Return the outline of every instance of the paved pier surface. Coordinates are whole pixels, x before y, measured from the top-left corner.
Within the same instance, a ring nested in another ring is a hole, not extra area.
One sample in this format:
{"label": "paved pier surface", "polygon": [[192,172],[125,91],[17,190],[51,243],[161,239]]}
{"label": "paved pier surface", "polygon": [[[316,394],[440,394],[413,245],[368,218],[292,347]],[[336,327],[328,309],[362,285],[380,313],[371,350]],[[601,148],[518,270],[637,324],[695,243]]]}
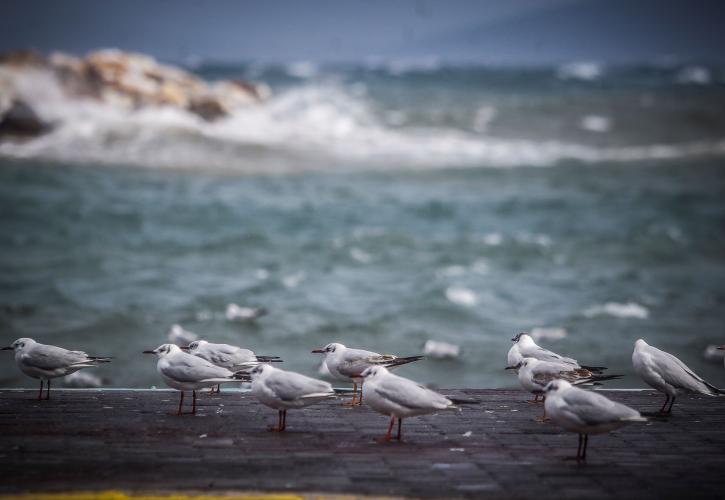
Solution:
{"label": "paved pier surface", "polygon": [[[0,391],[0,495],[20,492],[112,490],[131,492],[177,492],[224,493],[229,491],[318,492],[418,497],[533,498],[723,498],[725,494],[725,398],[694,396],[678,398],[672,417],[633,425],[607,435],[590,437],[587,464],[565,459],[576,453],[577,436],[533,419],[543,411],[541,405],[527,404],[524,392],[503,390],[467,390],[441,391],[446,395],[478,401],[462,405],[463,410],[404,420],[404,443],[377,444],[374,439],[385,433],[388,419],[366,407],[349,409],[334,401],[288,413],[286,434],[266,431],[276,420],[276,412],[257,403],[250,394],[199,395],[197,416],[169,416],[176,408],[179,393],[168,391],[53,391],[50,401],[35,401],[35,391]],[[644,411],[658,409],[664,398],[652,391],[603,391],[607,396]]]}

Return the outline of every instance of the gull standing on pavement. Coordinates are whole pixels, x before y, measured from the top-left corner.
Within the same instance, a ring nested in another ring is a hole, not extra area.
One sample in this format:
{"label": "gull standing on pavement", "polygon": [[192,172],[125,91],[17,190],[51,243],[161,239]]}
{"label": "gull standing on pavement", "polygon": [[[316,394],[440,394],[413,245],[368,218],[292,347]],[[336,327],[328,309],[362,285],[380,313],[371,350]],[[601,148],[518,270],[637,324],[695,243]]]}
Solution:
{"label": "gull standing on pavement", "polygon": [[508,354],[507,358],[508,364],[507,369],[517,369],[517,362],[524,358],[535,358],[542,361],[554,362],[569,365],[575,368],[583,368],[600,375],[607,367],[597,367],[580,365],[575,359],[562,356],[537,345],[531,336],[525,333],[520,333],[511,339],[514,343]]}
{"label": "gull standing on pavement", "polygon": [[451,400],[409,379],[393,374],[383,366],[373,366],[366,369],[362,375],[366,382],[366,403],[378,412],[391,417],[387,433],[382,440],[386,442],[392,440],[392,431],[396,417],[398,420],[397,441],[401,440],[402,418],[424,415],[447,409],[458,409]]}
{"label": "gull standing on pavement", "polygon": [[[282,362],[279,356],[258,356],[251,350],[227,344],[219,343],[211,343],[205,340],[197,340],[192,342],[186,347],[180,348],[191,354],[201,358],[213,364],[227,369],[233,372],[242,371],[248,371],[255,366],[257,362]],[[220,392],[220,387],[218,384],[216,392]]]}
{"label": "gull standing on pavement", "polygon": [[[545,401],[545,388],[548,383],[556,379],[562,379],[567,381],[574,385],[597,385],[602,381],[621,378],[621,375],[602,375],[596,374],[584,368],[574,368],[570,365],[554,362],[542,361],[535,358],[524,358],[519,366],[518,377],[521,386],[526,390],[534,394],[535,399],[528,403],[537,403],[539,396],[544,396]],[[542,421],[547,419],[546,411],[545,410]]]}
{"label": "gull standing on pavement", "polygon": [[666,400],[658,413],[665,414],[670,414],[675,401],[676,396],[686,393],[695,393],[712,396],[721,395],[725,393],[695,374],[689,367],[673,355],[649,345],[642,338],[635,342],[632,360],[634,370],[647,384],[666,395]]}
{"label": "gull standing on pavement", "polygon": [[564,380],[555,380],[548,383],[545,389],[546,393],[546,399],[545,403],[546,411],[552,421],[566,430],[579,434],[579,443],[576,460],[585,460],[589,435],[602,434],[619,428],[633,422],[643,422],[648,419],[641,416],[639,412],[623,404],[613,401],[598,393],[577,388]]}
{"label": "gull standing on pavement", "polygon": [[158,357],[157,370],[167,385],[180,391],[180,400],[177,415],[182,415],[182,411],[184,396],[184,391],[191,390],[193,398],[192,414],[196,414],[196,390],[213,386],[221,383],[246,381],[249,377],[241,372],[235,373],[225,368],[217,366],[199,357],[186,353],[174,344],[163,344],[155,349],[142,352],[146,354],[154,354]]}
{"label": "gull standing on pavement", "polygon": [[[352,406],[358,406],[362,404],[363,396],[363,381],[362,373],[370,366],[383,366],[391,369],[409,363],[423,359],[424,356],[399,357],[394,355],[382,355],[375,352],[359,349],[348,348],[340,343],[331,343],[320,349],[316,349],[311,352],[325,354],[325,362],[330,373],[335,378],[346,381],[352,380],[354,384]],[[360,385],[359,396],[358,395],[358,384]]]}
{"label": "gull standing on pavement", "polygon": [[265,405],[278,410],[278,425],[269,431],[283,432],[286,428],[286,416],[287,410],[305,407],[336,396],[332,386],[327,382],[308,377],[295,372],[282,370],[267,364],[259,364],[252,369],[250,373],[252,382],[251,391],[256,398]]}
{"label": "gull standing on pavement", "polygon": [[30,338],[19,338],[9,346],[1,348],[4,350],[13,350],[16,363],[20,370],[25,374],[40,381],[40,389],[38,395],[38,400],[42,399],[44,381],[47,381],[46,401],[49,399],[50,393],[51,379],[65,376],[84,368],[92,367],[112,361],[112,357],[100,357],[88,356],[84,351],[72,351],[57,346],[41,344]]}

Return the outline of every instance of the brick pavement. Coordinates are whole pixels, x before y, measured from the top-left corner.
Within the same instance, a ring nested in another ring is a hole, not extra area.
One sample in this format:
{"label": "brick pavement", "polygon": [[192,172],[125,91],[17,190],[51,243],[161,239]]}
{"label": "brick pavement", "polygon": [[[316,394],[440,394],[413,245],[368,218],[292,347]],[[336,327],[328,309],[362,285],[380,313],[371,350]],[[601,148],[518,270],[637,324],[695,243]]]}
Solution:
{"label": "brick pavement", "polygon": [[[0,390],[0,493],[116,489],[131,492],[171,492],[284,491],[343,493],[416,497],[536,499],[589,498],[722,498],[725,494],[725,398],[679,397],[672,417],[629,426],[607,435],[590,438],[587,464],[566,459],[576,453],[577,435],[560,431],[554,424],[535,422],[543,408],[525,403],[526,393],[509,390],[455,390],[442,393],[475,401],[459,411],[404,420],[404,443],[379,444],[373,439],[385,433],[388,419],[366,407],[349,409],[334,401],[288,413],[288,432],[279,435],[265,429],[275,423],[276,412],[257,403],[251,395],[234,392],[200,396],[197,416],[173,416],[179,396],[173,391],[56,390],[49,402],[34,400],[35,391]],[[642,410],[656,410],[663,398],[651,391],[604,391],[609,397]]]}

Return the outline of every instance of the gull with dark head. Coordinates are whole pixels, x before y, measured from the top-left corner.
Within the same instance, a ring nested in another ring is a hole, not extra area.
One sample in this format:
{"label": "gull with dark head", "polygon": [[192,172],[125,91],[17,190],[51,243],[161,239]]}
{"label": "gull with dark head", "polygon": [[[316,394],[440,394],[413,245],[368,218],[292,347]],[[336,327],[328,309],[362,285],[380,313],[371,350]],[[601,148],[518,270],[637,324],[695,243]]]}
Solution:
{"label": "gull with dark head", "polygon": [[[282,362],[279,356],[258,356],[251,350],[223,343],[212,343],[205,340],[196,340],[181,348],[191,354],[201,358],[213,364],[227,369],[233,372],[242,371],[249,371],[259,362]],[[216,392],[220,391],[219,384]]]}
{"label": "gull with dark head", "polygon": [[647,344],[642,338],[635,342],[632,360],[634,370],[642,379],[647,384],[666,395],[666,399],[659,412],[663,414],[670,414],[676,398],[679,394],[692,393],[714,396],[721,395],[725,393],[709,383],[696,374],[686,365],[675,356]]}
{"label": "gull with dark head", "polygon": [[[603,381],[621,378],[621,375],[601,375],[584,368],[575,368],[571,365],[556,362],[542,361],[535,358],[524,358],[519,365],[518,378],[521,385],[524,389],[535,395],[535,399],[531,403],[537,402],[539,396],[545,396],[545,388],[547,384],[553,380],[560,379],[564,380],[574,385],[599,385]],[[545,411],[542,420],[545,420],[547,416]]]}
{"label": "gull with dark head", "polygon": [[366,383],[366,403],[378,412],[391,417],[387,432],[382,440],[386,442],[392,440],[392,431],[396,418],[398,422],[397,441],[401,440],[402,418],[418,416],[451,409],[458,409],[451,400],[409,379],[393,374],[385,366],[371,366],[361,374]]}
{"label": "gull with dark head", "polygon": [[[354,386],[353,399],[351,403],[353,406],[362,404],[363,396],[362,388],[364,380],[362,373],[371,366],[381,366],[391,369],[425,358],[422,356],[401,357],[388,354],[384,355],[374,352],[360,349],[348,348],[340,343],[330,343],[323,348],[311,351],[325,355],[325,362],[330,373],[336,379],[353,382]],[[358,383],[360,387],[358,397]]]}
{"label": "gull with dark head", "polygon": [[598,393],[577,388],[565,380],[553,380],[545,387],[546,397],[545,405],[547,414],[553,422],[568,431],[578,433],[579,437],[579,443],[576,460],[585,460],[588,442],[588,436],[606,433],[633,422],[643,422],[647,419],[642,417],[639,412],[623,404],[613,401]]}
{"label": "gull with dark head", "polygon": [[278,410],[278,426],[269,430],[279,432],[284,432],[286,428],[286,416],[287,410],[301,408],[329,399],[336,397],[334,390],[329,383],[294,372],[280,369],[268,364],[259,364],[252,369],[250,373],[252,382],[251,389],[253,395],[261,402],[271,408]]}
{"label": "gull with dark head", "polygon": [[38,400],[42,399],[44,381],[48,383],[45,400],[49,399],[50,393],[51,379],[65,376],[85,368],[97,366],[111,361],[112,357],[102,357],[88,356],[84,351],[75,351],[51,345],[41,344],[30,338],[19,338],[9,346],[1,348],[4,350],[13,350],[17,366],[25,375],[40,380],[40,389],[38,395]]}
{"label": "gull with dark head", "polygon": [[157,369],[162,378],[167,385],[180,391],[180,400],[177,414],[181,416],[185,391],[192,390],[193,404],[191,414],[196,414],[196,391],[203,388],[212,387],[218,384],[248,380],[248,376],[242,371],[235,373],[225,368],[217,366],[199,357],[186,353],[174,344],[163,344],[155,349],[142,352],[146,354],[155,354],[158,358]]}
{"label": "gull with dark head", "polygon": [[518,369],[518,364],[524,358],[534,358],[543,361],[552,362],[569,365],[575,368],[584,368],[594,373],[601,374],[607,367],[597,367],[580,365],[577,360],[569,357],[565,357],[537,345],[531,336],[525,333],[520,333],[510,340],[515,343],[509,351],[507,358],[508,364],[507,369]]}

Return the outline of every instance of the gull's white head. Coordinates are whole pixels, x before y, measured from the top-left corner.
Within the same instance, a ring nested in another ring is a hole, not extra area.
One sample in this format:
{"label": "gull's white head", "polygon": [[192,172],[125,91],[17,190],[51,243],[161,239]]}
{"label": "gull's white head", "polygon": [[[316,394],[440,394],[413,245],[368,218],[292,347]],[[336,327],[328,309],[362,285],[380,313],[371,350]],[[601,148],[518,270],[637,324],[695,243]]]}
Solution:
{"label": "gull's white head", "polygon": [[267,374],[276,369],[268,364],[262,363],[255,366],[249,373],[250,377],[254,380],[262,377]]}
{"label": "gull's white head", "polygon": [[372,379],[378,376],[385,375],[383,374],[388,373],[388,369],[382,366],[370,366],[364,370],[361,374],[362,377],[366,379]]}
{"label": "gull's white head", "polygon": [[316,353],[321,353],[327,356],[333,353],[342,351],[346,348],[343,344],[339,343],[328,343],[324,348],[320,349],[316,349],[311,352]]}
{"label": "gull's white head", "polygon": [[518,333],[516,336],[511,339],[514,343],[518,343],[524,345],[529,345],[534,344],[532,337],[527,334],[522,332],[523,333]]}
{"label": "gull's white head", "polygon": [[535,358],[527,357],[523,358],[521,362],[519,363],[518,368],[530,367],[532,368],[541,361]]}
{"label": "gull's white head", "polygon": [[205,345],[209,343],[205,340],[197,340],[187,344],[189,345],[184,348],[183,346],[181,349],[187,351],[191,353],[195,352]]}
{"label": "gull's white head", "polygon": [[154,354],[161,358],[173,353],[177,352],[181,352],[180,348],[174,344],[163,344],[153,350],[147,350],[142,353],[149,354]]}
{"label": "gull's white head", "polygon": [[635,349],[644,347],[648,345],[643,339],[638,339],[635,343]]}
{"label": "gull's white head", "polygon": [[572,387],[570,383],[564,380],[558,379],[550,382],[545,386],[544,390],[548,396],[550,394],[555,394],[568,388]]}
{"label": "gull's white head", "polygon": [[13,342],[10,346],[4,347],[3,346],[2,350],[8,350],[21,351],[32,345],[36,343],[36,341],[30,338],[19,338]]}

